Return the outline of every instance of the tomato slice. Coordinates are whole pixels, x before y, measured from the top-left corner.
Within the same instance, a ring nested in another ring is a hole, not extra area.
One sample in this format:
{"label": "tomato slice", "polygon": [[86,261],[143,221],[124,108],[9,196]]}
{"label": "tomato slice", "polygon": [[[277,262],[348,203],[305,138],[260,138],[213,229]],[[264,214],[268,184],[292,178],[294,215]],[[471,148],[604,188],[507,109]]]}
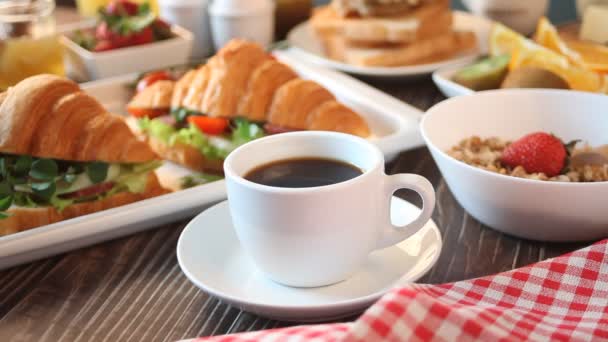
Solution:
{"label": "tomato slice", "polygon": [[166,115],[169,113],[169,109],[147,108],[128,107],[127,110],[131,115],[135,117],[140,118],[146,117],[152,119],[161,116]]}
{"label": "tomato slice", "polygon": [[173,80],[173,77],[166,71],[157,71],[146,74],[138,83],[136,89],[137,93],[142,91],[153,84],[158,81],[165,80]]}
{"label": "tomato slice", "polygon": [[221,134],[225,131],[229,124],[229,120],[224,118],[220,118],[204,116],[190,115],[192,116],[188,116],[187,121],[191,124],[195,125],[198,129],[207,134],[212,135],[217,135]]}

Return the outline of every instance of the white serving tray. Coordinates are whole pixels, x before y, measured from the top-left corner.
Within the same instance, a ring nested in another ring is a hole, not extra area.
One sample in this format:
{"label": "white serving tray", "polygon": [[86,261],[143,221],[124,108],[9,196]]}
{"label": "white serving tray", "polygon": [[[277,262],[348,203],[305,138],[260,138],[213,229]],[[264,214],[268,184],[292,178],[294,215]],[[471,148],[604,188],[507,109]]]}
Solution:
{"label": "white serving tray", "polygon": [[472,63],[467,63],[454,66],[443,68],[434,72],[432,75],[432,79],[435,84],[444,95],[449,98],[457,96],[473,94],[475,91],[457,83],[452,80],[453,75],[462,68]]}
{"label": "white serving tray", "polygon": [[[100,212],[68,220],[22,232],[0,238],[0,269],[31,261],[141,231],[173,221],[194,216],[205,208],[226,198],[224,180],[211,183]],[[423,144],[418,127],[421,111],[374,88],[343,74],[321,68],[292,57],[288,53],[276,52],[277,58],[290,66],[303,77],[313,80],[323,85],[335,94],[337,98],[363,115],[369,122],[374,136],[369,139],[382,150],[388,160],[396,157],[399,152],[417,147]],[[82,84],[83,89],[98,99],[109,111],[124,114],[126,104],[131,95],[126,85],[135,79],[136,75],[128,75]],[[190,172],[185,169],[168,162],[157,171],[162,185],[173,187],[181,176]]]}

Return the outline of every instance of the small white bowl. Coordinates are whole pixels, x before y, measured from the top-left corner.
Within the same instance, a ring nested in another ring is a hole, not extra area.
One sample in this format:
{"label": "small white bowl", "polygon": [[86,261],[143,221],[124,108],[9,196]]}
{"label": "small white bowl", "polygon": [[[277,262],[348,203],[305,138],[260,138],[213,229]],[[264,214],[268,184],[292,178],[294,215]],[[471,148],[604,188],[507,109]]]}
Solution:
{"label": "small white bowl", "polygon": [[[101,52],[88,51],[77,44],[70,38],[74,31],[67,32],[60,38],[66,50],[66,65],[71,77],[81,81],[88,81],[131,73],[164,68],[171,66],[186,64],[189,60],[192,51],[193,39],[192,33],[181,27],[174,25],[171,28],[174,37],[164,40],[142,45],[127,47]],[[94,25],[87,25],[79,29],[91,29]]]}
{"label": "small white bowl", "polygon": [[544,90],[515,89],[479,92],[471,95],[455,97],[435,105],[426,113],[421,123],[422,135],[448,186],[460,204],[474,217],[486,225],[508,234],[530,239],[549,241],[575,241],[590,240],[608,237],[608,209],[606,202],[608,195],[608,182],[584,183],[549,182],[525,179],[493,173],[468,165],[449,156],[446,151],[463,139],[475,135],[482,137],[499,137],[503,139],[513,140],[536,131],[550,132],[566,141],[581,139],[594,146],[608,143],[608,117],[605,110],[608,106],[608,96],[567,90]]}

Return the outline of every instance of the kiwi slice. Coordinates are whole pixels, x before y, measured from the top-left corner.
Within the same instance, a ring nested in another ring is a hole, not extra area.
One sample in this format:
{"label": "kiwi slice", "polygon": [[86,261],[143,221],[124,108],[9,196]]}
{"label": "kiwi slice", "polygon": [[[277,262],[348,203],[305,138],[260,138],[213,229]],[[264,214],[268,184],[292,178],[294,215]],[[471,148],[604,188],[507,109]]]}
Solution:
{"label": "kiwi slice", "polygon": [[508,71],[508,65],[510,61],[510,55],[506,54],[493,57],[490,57],[483,59],[476,63],[459,70],[452,78],[453,81],[466,87],[477,91],[491,89],[495,89],[499,88],[505,77]]}
{"label": "kiwi slice", "polygon": [[501,88],[541,88],[564,89],[570,89],[569,84],[560,76],[548,70],[535,67],[520,67],[508,73],[508,74],[502,83]]}

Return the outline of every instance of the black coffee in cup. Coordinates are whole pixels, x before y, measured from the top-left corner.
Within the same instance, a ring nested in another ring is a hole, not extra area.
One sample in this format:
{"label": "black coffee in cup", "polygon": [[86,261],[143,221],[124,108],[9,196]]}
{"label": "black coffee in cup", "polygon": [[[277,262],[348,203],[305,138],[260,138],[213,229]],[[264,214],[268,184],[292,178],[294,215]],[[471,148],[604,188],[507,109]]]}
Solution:
{"label": "black coffee in cup", "polygon": [[351,164],[337,160],[312,157],[304,158],[285,159],[271,162],[257,167],[247,173],[244,178],[250,181],[260,184],[268,186],[287,188],[301,188],[325,186],[346,181],[356,177],[362,174],[362,170]]}

